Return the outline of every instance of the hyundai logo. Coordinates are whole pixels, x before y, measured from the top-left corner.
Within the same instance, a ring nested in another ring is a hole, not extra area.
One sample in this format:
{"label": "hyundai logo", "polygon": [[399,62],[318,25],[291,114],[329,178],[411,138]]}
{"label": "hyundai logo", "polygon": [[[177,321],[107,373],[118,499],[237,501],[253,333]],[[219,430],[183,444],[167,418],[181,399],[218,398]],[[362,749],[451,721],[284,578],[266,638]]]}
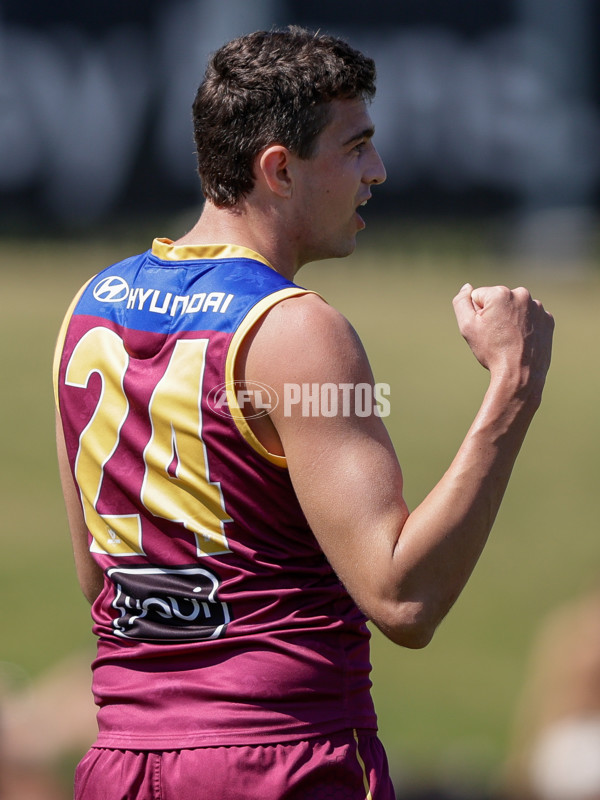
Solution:
{"label": "hyundai logo", "polygon": [[111,303],[122,302],[128,297],[130,289],[128,284],[123,278],[116,276],[110,276],[104,278],[98,282],[94,288],[93,293],[94,298],[100,302]]}

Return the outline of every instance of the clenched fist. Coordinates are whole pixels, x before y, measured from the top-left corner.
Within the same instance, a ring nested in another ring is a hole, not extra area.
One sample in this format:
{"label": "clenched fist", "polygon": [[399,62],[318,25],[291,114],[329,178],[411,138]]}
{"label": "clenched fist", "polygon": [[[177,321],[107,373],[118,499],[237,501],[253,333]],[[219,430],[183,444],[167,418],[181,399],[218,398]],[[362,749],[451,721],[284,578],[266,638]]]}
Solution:
{"label": "clenched fist", "polygon": [[534,394],[541,393],[550,363],[554,320],[539,301],[532,298],[528,290],[521,287],[512,290],[503,286],[473,288],[470,284],[465,284],[453,300],[454,308],[459,328],[478,361],[489,370],[493,378],[506,378],[515,381],[515,387],[529,388]]}

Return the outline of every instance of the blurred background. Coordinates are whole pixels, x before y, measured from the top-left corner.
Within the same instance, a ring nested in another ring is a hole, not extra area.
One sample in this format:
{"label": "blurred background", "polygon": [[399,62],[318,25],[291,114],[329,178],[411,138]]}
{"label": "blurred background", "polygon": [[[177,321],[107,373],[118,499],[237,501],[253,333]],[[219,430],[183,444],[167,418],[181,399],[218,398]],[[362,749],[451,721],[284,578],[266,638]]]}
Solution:
{"label": "blurred background", "polygon": [[592,213],[600,198],[600,112],[598,42],[600,35],[600,4],[594,0],[433,0],[359,3],[346,0],[144,0],[107,0],[101,4],[84,4],[69,0],[2,0],[0,7],[0,63],[2,110],[0,121],[0,193],[3,230],[84,230],[105,221],[183,209],[199,200],[188,111],[208,54],[228,38],[248,31],[292,22],[341,34],[378,61],[378,95],[372,111],[377,125],[377,143],[390,174],[377,213],[411,218],[484,219],[501,217],[511,227],[505,246],[554,256],[585,254],[590,244]]}
{"label": "blurred background", "polygon": [[59,800],[69,797],[73,766],[95,736],[89,667],[93,652],[88,610],[76,584],[54,458],[51,364],[54,339],[66,307],[80,283],[106,264],[147,248],[154,236],[178,237],[195,221],[201,200],[194,160],[190,107],[209,53],[233,36],[261,28],[299,24],[343,36],[378,62],[378,93],[371,110],[388,178],[366,209],[367,227],[352,258],[305,267],[300,282],[321,292],[351,319],[366,345],[378,381],[390,383],[392,413],[386,421],[404,468],[409,505],[416,505],[447,467],[479,404],[487,380],[456,332],[450,301],[463,282],[526,284],[556,316],[555,356],[545,400],[527,440],[488,548],[464,594],[426,651],[400,651],[373,632],[374,695],[400,798],[501,798],[505,800],[600,800],[600,535],[598,516],[599,371],[600,3],[596,0],[371,0],[368,4],[337,0],[109,0],[91,5],[68,0],[0,0],[0,236],[2,415],[0,595],[3,607],[0,647],[0,796],[8,800]]}

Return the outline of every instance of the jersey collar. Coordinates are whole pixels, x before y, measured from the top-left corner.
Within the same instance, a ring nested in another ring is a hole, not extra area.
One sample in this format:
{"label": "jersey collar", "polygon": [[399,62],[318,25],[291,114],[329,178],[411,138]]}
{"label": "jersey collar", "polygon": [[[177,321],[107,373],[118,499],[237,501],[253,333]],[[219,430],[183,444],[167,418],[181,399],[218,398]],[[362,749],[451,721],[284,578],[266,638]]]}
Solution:
{"label": "jersey collar", "polygon": [[155,238],[152,245],[152,254],[165,261],[201,260],[206,259],[216,260],[238,258],[244,258],[258,261],[274,269],[272,265],[263,257],[254,251],[243,246],[230,244],[190,245],[176,245],[169,238]]}

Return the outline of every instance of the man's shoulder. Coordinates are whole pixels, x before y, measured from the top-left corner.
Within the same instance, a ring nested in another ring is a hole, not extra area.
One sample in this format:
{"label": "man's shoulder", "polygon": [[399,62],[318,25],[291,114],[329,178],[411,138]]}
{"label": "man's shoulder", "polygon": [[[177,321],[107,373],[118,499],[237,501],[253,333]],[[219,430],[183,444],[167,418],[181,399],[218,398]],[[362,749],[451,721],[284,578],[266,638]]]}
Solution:
{"label": "man's shoulder", "polygon": [[333,332],[337,329],[344,330],[352,327],[343,314],[330,304],[319,294],[311,290],[305,290],[293,296],[283,299],[272,307],[262,323],[265,329],[276,330],[281,334],[295,336],[303,334],[311,338],[320,333]]}
{"label": "man's shoulder", "polygon": [[350,375],[356,365],[364,366],[366,356],[358,335],[344,315],[315,293],[307,293],[285,299],[273,306],[254,329],[246,344],[246,353],[251,372],[256,369],[263,375],[273,379],[275,375],[294,376],[299,381],[332,380]]}

